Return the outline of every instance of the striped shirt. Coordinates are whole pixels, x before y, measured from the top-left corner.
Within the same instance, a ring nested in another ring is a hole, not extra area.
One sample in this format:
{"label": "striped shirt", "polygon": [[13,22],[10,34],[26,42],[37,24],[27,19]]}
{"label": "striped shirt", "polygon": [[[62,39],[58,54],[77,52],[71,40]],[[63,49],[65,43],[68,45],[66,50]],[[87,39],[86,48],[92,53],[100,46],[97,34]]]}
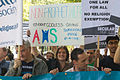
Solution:
{"label": "striped shirt", "polygon": [[27,63],[23,61],[22,62],[22,69],[21,76],[22,76],[27,73],[33,74],[32,73],[34,62],[34,60],[30,62],[28,63]]}

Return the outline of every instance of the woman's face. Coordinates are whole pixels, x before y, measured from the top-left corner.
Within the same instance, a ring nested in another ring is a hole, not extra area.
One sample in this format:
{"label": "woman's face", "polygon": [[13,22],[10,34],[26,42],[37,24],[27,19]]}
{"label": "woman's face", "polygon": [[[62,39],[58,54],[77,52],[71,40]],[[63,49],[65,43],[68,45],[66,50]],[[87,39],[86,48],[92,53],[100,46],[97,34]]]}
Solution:
{"label": "woman's face", "polygon": [[67,55],[65,49],[61,48],[60,50],[59,48],[58,55],[57,56],[58,60],[62,61],[66,61]]}

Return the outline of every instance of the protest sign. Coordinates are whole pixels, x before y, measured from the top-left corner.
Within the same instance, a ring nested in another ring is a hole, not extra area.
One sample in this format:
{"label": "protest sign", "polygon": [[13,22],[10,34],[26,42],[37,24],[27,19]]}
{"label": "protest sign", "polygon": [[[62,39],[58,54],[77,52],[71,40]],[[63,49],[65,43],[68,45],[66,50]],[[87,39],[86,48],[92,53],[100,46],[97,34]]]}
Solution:
{"label": "protest sign", "polygon": [[83,0],[82,3],[82,34],[85,35],[114,35],[115,33],[115,24],[114,24],[109,21],[111,14],[113,11],[110,9],[115,5],[117,5],[113,3],[114,1],[117,2],[114,0]]}
{"label": "protest sign", "polygon": [[32,45],[33,46],[53,46],[70,45],[83,45],[84,43],[84,39],[81,35],[81,4],[79,3],[71,3],[67,4],[61,4],[51,5],[47,5],[31,6],[30,9],[30,15],[29,13],[30,22],[29,20],[31,35],[30,41]]}
{"label": "protest sign", "polygon": [[110,0],[112,1],[111,4],[112,4],[111,7],[111,11],[110,22],[111,22],[119,26],[120,26],[120,10],[119,6],[120,6],[118,2],[120,1],[118,0]]}
{"label": "protest sign", "polygon": [[0,5],[0,47],[8,46],[13,45],[17,45],[15,44],[19,45],[22,44],[22,0],[1,0]]}

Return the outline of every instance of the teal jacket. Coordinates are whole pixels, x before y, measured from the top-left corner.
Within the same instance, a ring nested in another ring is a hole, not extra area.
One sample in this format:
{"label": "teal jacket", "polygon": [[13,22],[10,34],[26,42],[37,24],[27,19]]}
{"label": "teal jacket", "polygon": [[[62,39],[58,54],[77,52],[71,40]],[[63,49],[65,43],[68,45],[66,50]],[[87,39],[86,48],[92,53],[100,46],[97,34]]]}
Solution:
{"label": "teal jacket", "polygon": [[[47,73],[48,73],[48,68],[45,62],[40,59],[39,59],[35,57],[34,58],[34,65],[32,71],[32,75],[41,75]],[[12,61],[9,67],[9,69],[7,73],[6,72],[5,76],[20,76],[21,75],[22,67],[20,65],[15,71],[14,67],[13,69],[14,61]]]}

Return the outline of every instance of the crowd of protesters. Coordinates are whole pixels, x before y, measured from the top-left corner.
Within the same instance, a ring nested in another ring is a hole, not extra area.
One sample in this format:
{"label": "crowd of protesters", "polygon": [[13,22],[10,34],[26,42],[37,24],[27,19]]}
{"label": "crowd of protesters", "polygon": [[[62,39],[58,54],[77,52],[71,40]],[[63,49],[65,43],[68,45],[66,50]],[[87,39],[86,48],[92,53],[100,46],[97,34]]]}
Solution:
{"label": "crowd of protesters", "polygon": [[[47,51],[46,58],[42,55],[40,53],[37,49],[36,47],[31,47],[30,43],[28,40],[26,41],[23,40],[23,45],[20,46],[20,57],[15,59],[13,59],[14,56],[10,50],[4,47],[0,48],[0,75],[3,76],[22,76],[23,79],[27,79],[35,75],[40,75],[48,73],[54,74],[54,75],[59,72],[66,72],[83,71],[106,71],[104,72],[109,73],[112,71],[120,71],[120,46],[119,37],[117,36],[108,36],[106,39],[107,46],[106,44],[106,46],[108,49],[105,48],[104,55],[102,55],[100,54],[100,50],[84,50],[84,48],[77,48],[73,49],[71,53],[68,50],[66,46],[59,46],[56,51],[56,53],[55,53],[51,51]],[[97,58],[99,58],[99,68],[97,65]],[[111,55],[107,56],[108,50],[109,48],[110,54]],[[18,52],[18,48],[16,48],[16,52]],[[18,47],[17,45],[16,47]]]}

